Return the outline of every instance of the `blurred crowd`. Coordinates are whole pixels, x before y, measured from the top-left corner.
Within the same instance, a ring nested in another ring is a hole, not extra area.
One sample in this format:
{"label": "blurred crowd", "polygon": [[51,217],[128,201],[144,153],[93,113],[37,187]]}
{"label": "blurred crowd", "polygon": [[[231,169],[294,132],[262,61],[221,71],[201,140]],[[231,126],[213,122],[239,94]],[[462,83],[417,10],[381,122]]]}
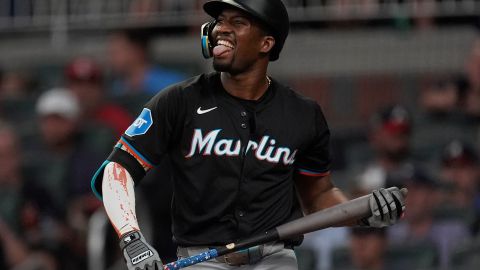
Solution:
{"label": "blurred crowd", "polygon": [[[59,75],[62,79],[54,89],[38,89],[34,75],[13,70],[4,70],[0,76],[0,268],[20,270],[41,269],[49,270],[62,269],[123,269],[124,265],[118,249],[116,236],[110,226],[99,201],[92,196],[89,180],[108,154],[115,142],[131,123],[143,104],[160,89],[195,74],[187,74],[149,62],[149,32],[135,30],[123,30],[110,33],[105,64],[89,56],[79,56],[67,62]],[[401,223],[387,229],[353,228],[328,229],[307,235],[298,253],[302,270],[341,269],[474,269],[479,266],[480,198],[480,40],[471,45],[473,47],[460,76],[445,76],[421,87],[414,110],[404,104],[392,104],[375,112],[364,126],[364,139],[356,142],[358,160],[333,160],[346,164],[342,170],[350,179],[337,179],[334,171],[334,181],[341,181],[353,197],[367,194],[373,189],[395,185],[408,188],[407,210]],[[171,241],[169,213],[171,189],[167,160],[151,173],[139,187],[138,215],[144,232],[167,262],[175,260],[175,248]]]}
{"label": "blurred crowd", "polygon": [[[111,33],[108,44],[108,54],[106,63],[100,63],[94,58],[82,56],[69,60],[59,75],[62,79],[57,86],[51,89],[36,89],[35,75],[7,69],[1,73],[0,90],[0,269],[87,269],[89,221],[93,213],[101,206],[101,202],[94,197],[90,188],[90,179],[99,166],[107,157],[115,142],[133,121],[133,117],[147,99],[168,85],[186,78],[185,74],[150,62],[148,32],[134,30],[124,30]],[[163,223],[169,222],[168,208],[169,186],[164,184],[167,201],[162,204],[167,212]],[[168,231],[169,225],[161,231]],[[165,174],[159,177],[168,178]],[[171,242],[167,234],[167,242]]]}
{"label": "blurred crowd", "polygon": [[366,128],[365,141],[368,145],[366,152],[361,154],[362,160],[347,165],[353,179],[348,184],[352,197],[363,196],[373,189],[393,186],[404,187],[408,189],[405,214],[399,224],[384,229],[364,228],[337,228],[324,230],[307,235],[303,247],[308,247],[300,253],[307,258],[305,261],[311,269],[367,269],[371,270],[390,269],[477,269],[480,265],[480,189],[480,41],[475,41],[460,76],[447,77],[426,84],[418,95],[414,114],[402,104],[394,104],[381,109],[372,116]]}

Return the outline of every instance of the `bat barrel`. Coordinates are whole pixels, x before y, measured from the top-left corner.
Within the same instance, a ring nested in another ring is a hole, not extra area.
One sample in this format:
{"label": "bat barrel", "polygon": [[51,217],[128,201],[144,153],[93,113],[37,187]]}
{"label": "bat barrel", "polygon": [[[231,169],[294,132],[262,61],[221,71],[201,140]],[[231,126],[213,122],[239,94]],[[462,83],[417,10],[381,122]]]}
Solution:
{"label": "bat barrel", "polygon": [[[371,215],[371,209],[370,211],[369,201],[371,194],[363,196],[308,215],[304,217],[279,226],[276,228],[280,239],[286,239],[311,232],[347,222],[351,220],[357,220]],[[406,188],[400,190],[400,192],[404,197],[408,193]],[[395,188],[388,188],[389,191]]]}
{"label": "bat barrel", "polygon": [[351,220],[362,218],[370,214],[369,200],[369,196],[367,195],[320,211],[314,213],[282,225],[278,226],[277,229],[280,239],[288,239],[299,235],[304,234],[322,229]]}

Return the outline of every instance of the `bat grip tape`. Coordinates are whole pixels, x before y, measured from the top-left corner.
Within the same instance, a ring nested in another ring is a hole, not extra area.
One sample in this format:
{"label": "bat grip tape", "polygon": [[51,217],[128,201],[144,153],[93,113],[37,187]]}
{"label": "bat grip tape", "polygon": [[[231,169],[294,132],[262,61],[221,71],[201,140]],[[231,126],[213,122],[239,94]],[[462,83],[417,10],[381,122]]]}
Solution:
{"label": "bat grip tape", "polygon": [[193,256],[192,256],[164,265],[164,270],[175,270],[187,267],[196,264],[210,260],[219,256],[216,249],[211,249],[207,251]]}

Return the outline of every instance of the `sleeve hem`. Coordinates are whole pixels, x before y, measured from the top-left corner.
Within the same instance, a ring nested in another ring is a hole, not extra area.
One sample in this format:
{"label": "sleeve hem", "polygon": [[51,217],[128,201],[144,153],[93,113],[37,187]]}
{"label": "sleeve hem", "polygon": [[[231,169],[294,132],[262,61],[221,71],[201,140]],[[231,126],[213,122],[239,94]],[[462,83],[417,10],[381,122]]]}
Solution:
{"label": "sleeve hem", "polygon": [[97,184],[98,184],[97,180],[100,175],[103,171],[104,171],[105,167],[112,161],[106,160],[95,173],[91,181],[91,188],[94,194],[99,200],[103,201],[103,196],[102,198],[101,191],[100,193],[98,188],[97,190]]}
{"label": "sleeve hem", "polygon": [[298,173],[303,175],[317,177],[325,176],[330,175],[330,171],[329,170],[321,172],[308,170],[306,169],[298,169]]}
{"label": "sleeve hem", "polygon": [[129,154],[130,154],[138,160],[141,164],[143,166],[149,169],[152,169],[155,165],[146,158],[128,142],[125,138],[121,137],[119,143],[124,146]]}

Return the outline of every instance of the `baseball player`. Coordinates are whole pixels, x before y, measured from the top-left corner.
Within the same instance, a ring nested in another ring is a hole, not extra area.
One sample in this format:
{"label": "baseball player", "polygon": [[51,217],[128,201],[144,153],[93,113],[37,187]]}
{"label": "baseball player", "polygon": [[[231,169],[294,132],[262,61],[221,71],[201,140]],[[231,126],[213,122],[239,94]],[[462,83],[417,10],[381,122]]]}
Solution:
{"label": "baseball player", "polygon": [[[139,116],[120,139],[111,154],[92,180],[92,189],[103,201],[107,213],[120,238],[120,244],[128,269],[162,269],[162,263],[156,251],[143,236],[136,220],[134,188],[146,173],[168,155],[170,159],[174,177],[174,198],[172,203],[173,229],[174,239],[179,246],[178,257],[185,257],[262,232],[302,216],[323,209],[347,200],[343,193],[333,185],[330,179],[329,130],[319,105],[314,101],[300,95],[267,75],[268,63],[278,59],[289,30],[289,21],[286,9],[280,0],[214,0],[204,4],[203,8],[214,19],[202,27],[203,54],[207,57],[212,56],[215,72],[197,76],[162,90],[146,104]],[[231,269],[286,270],[298,269],[293,247],[301,243],[301,238],[257,246],[194,265],[189,269]],[[360,221],[354,220],[345,225],[361,224],[379,227],[394,224],[403,211],[404,203],[398,191],[392,192],[382,189],[373,192],[371,203],[372,217]]]}

